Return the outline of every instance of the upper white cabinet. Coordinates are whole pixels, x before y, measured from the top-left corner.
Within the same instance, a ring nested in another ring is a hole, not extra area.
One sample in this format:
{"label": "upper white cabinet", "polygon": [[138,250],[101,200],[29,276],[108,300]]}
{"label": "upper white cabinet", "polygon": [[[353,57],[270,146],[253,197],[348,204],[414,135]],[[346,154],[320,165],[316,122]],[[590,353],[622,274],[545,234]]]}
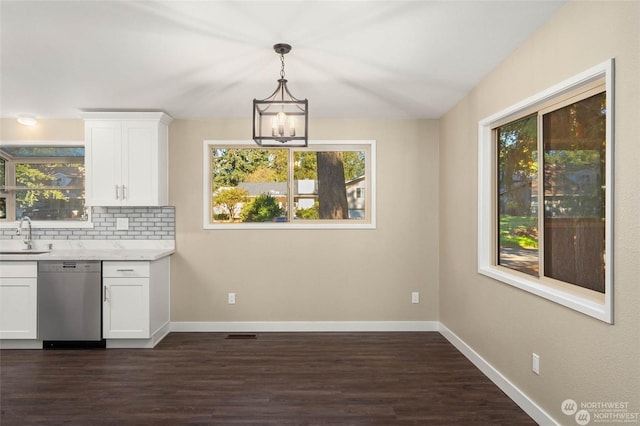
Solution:
{"label": "upper white cabinet", "polygon": [[168,126],[172,119],[167,114],[160,112],[88,112],[83,114],[85,128],[86,206],[157,206],[166,205],[168,201]]}

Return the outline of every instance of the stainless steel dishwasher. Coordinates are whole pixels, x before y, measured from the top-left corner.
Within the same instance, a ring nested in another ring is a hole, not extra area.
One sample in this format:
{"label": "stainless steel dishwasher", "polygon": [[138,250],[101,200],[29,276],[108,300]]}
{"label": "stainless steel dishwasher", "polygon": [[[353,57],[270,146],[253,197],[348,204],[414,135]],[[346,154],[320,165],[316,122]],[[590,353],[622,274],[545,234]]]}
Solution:
{"label": "stainless steel dishwasher", "polygon": [[105,342],[102,338],[102,300],[101,261],[38,261],[38,337],[43,340],[43,348],[47,349],[56,348],[105,348]]}

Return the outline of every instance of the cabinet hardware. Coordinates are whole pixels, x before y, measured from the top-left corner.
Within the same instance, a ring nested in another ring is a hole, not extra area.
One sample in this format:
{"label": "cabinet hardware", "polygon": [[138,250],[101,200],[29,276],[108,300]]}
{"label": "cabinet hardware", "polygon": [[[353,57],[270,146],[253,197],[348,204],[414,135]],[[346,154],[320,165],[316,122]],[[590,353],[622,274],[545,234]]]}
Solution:
{"label": "cabinet hardware", "polygon": [[117,200],[121,199],[119,197],[119,185],[115,185],[115,192],[116,198]]}
{"label": "cabinet hardware", "polygon": [[107,287],[105,287],[107,286],[103,287],[103,301],[106,302],[108,301],[107,292]]}
{"label": "cabinet hardware", "polygon": [[117,269],[117,272],[133,272],[136,270],[132,269]]}
{"label": "cabinet hardware", "polygon": [[122,188],[122,200],[128,199],[127,198],[126,187],[123,183]]}

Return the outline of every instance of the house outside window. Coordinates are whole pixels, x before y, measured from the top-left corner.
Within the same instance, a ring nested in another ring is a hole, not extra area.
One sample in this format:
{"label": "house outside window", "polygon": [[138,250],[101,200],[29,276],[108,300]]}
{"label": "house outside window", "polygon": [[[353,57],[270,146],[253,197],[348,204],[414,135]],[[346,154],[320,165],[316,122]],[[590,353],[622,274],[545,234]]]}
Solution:
{"label": "house outside window", "polygon": [[39,146],[2,144],[0,148],[0,219],[6,221],[14,221],[28,215],[33,221],[54,222],[86,222],[89,218],[84,204],[85,190],[84,146]]}
{"label": "house outside window", "polygon": [[204,141],[204,229],[268,228],[375,228],[375,172],[375,141],[317,141],[305,148],[263,148],[247,141]]}
{"label": "house outside window", "polygon": [[613,114],[613,62],[609,61],[480,122],[479,211],[478,268],[481,273],[610,323],[612,322],[613,252],[612,120]]}

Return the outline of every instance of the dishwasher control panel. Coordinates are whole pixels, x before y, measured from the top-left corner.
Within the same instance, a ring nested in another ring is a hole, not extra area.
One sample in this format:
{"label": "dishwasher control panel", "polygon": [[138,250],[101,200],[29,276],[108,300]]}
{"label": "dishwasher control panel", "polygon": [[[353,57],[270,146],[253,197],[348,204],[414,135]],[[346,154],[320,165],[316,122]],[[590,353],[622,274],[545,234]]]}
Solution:
{"label": "dishwasher control panel", "polygon": [[101,262],[97,261],[42,261],[38,262],[38,271],[40,272],[101,272]]}

